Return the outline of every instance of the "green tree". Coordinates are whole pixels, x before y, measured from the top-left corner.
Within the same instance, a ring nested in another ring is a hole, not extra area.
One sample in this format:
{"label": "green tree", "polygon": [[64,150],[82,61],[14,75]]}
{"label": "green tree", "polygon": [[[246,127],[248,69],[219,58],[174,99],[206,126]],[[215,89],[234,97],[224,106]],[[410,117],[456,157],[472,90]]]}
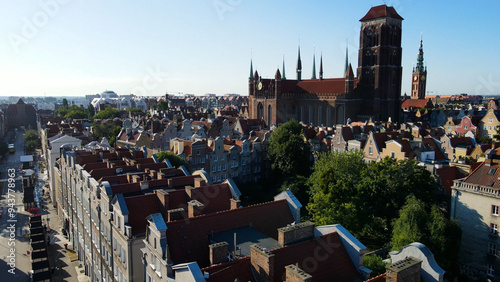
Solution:
{"label": "green tree", "polygon": [[87,108],[87,112],[88,118],[93,118],[93,117],[95,114],[95,109],[93,105],[89,103],[88,107]]}
{"label": "green tree", "polygon": [[68,108],[68,112],[64,116],[65,118],[78,119],[83,119],[88,117],[86,116],[88,116],[83,107],[80,107],[76,105],[72,105],[72,106]]}
{"label": "green tree", "polygon": [[107,108],[99,112],[95,115],[94,114],[94,119],[112,119],[120,116],[120,112],[118,109],[111,107],[107,107]]}
{"label": "green tree", "polygon": [[309,175],[311,164],[311,153],[309,145],[305,141],[302,133],[303,129],[302,125],[293,119],[283,124],[279,125],[271,135],[269,142],[268,155],[272,164],[272,168],[280,171],[285,174],[294,175]]}
{"label": "green tree", "polygon": [[128,112],[132,112],[133,113],[138,112],[143,113],[143,111],[141,109],[137,108],[131,108],[127,109]]}
{"label": "green tree", "polygon": [[160,111],[167,111],[168,109],[168,101],[165,101],[163,100],[159,102],[158,101],[157,108]]}
{"label": "green tree", "polygon": [[441,210],[435,205],[431,205],[427,204],[423,201],[417,199],[413,196],[409,196],[406,203],[400,210],[399,216],[394,222],[393,235],[391,243],[394,250],[398,250],[407,245],[414,242],[420,242],[427,246],[433,253],[438,264],[444,269],[454,274],[458,274],[458,253],[460,248],[461,232],[460,226],[454,221],[447,219]]}
{"label": "green tree", "polygon": [[380,256],[376,255],[365,255],[363,258],[363,265],[369,269],[372,270],[371,277],[375,277],[386,272],[386,265],[387,265]]}
{"label": "green tree", "polygon": [[176,168],[182,165],[184,165],[187,169],[189,165],[188,165],[187,161],[171,152],[172,151],[162,151],[158,153],[156,153],[156,157],[158,158],[158,161],[162,162],[163,160],[168,159],[172,166],[176,167]]}
{"label": "green tree", "polygon": [[429,202],[434,202],[434,180],[431,174],[423,167],[419,166],[417,162],[408,160],[398,161],[388,158],[379,162],[365,163],[363,159],[365,155],[360,151],[352,152],[334,152],[325,155],[321,155],[314,167],[313,172],[309,180],[311,189],[311,197],[307,208],[311,214],[313,219],[318,225],[340,223],[356,236],[375,240],[381,244],[390,241],[392,229],[391,223],[398,215],[399,209],[405,204],[407,196],[413,194],[418,199]]}
{"label": "green tree", "polygon": [[116,139],[121,130],[121,127],[116,125],[112,123],[105,123],[93,122],[92,125],[92,131],[95,137],[99,138],[106,137],[106,138],[111,146],[113,146],[116,141]]}
{"label": "green tree", "polygon": [[27,151],[32,151],[36,149],[40,148],[40,138],[36,130],[30,129],[29,130],[28,129],[24,135],[24,138],[25,144]]}
{"label": "green tree", "polygon": [[30,141],[37,141],[39,140],[39,136],[36,130],[30,129],[25,132],[24,137],[25,142]]}
{"label": "green tree", "polygon": [[68,108],[68,101],[65,97],[62,101],[62,107],[64,108]]}

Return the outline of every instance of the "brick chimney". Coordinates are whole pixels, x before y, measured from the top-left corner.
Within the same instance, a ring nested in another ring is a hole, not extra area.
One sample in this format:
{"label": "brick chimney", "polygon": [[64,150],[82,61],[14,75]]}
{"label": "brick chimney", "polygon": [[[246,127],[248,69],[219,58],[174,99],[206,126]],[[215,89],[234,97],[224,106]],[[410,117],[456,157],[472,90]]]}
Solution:
{"label": "brick chimney", "polygon": [[189,198],[193,200],[197,198],[196,197],[197,192],[195,188],[191,186],[187,186],[189,185],[185,186],[185,191]]}
{"label": "brick chimney", "polygon": [[286,273],[286,281],[289,282],[309,282],[312,280],[312,276],[301,269],[297,266],[292,264],[285,267]]}
{"label": "brick chimney", "polygon": [[405,259],[397,262],[391,265],[386,267],[387,272],[386,277],[386,282],[421,282],[421,267],[422,261],[418,259],[412,257],[408,257]]}
{"label": "brick chimney", "polygon": [[241,204],[241,202],[242,201],[238,200],[231,198],[230,201],[230,209],[232,210],[240,208]]}
{"label": "brick chimney", "polygon": [[194,187],[197,188],[205,186],[206,184],[205,180],[203,178],[199,177],[200,178],[195,178],[194,181]]}
{"label": "brick chimney", "polygon": [[257,281],[273,281],[274,277],[274,264],[275,254],[271,253],[264,248],[257,244],[250,245],[251,259],[251,265],[253,272],[257,278]]}
{"label": "brick chimney", "polygon": [[227,242],[221,242],[209,245],[209,254],[210,264],[212,264],[210,265],[223,263],[228,261],[228,246],[229,246]]}
{"label": "brick chimney", "polygon": [[278,229],[278,240],[279,244],[284,245],[290,244],[296,242],[309,239],[314,238],[314,229],[315,225],[311,222],[304,222],[289,226],[283,227]]}
{"label": "brick chimney", "polygon": [[164,190],[155,190],[154,192],[157,196],[159,200],[160,204],[160,211],[162,214],[166,214],[169,209],[169,193]]}
{"label": "brick chimney", "polygon": [[202,215],[205,206],[200,202],[196,200],[192,200],[188,202],[188,217],[190,217],[190,218],[195,216]]}
{"label": "brick chimney", "polygon": [[183,219],[185,218],[185,211],[183,208],[180,208],[176,209],[172,209],[167,211],[167,222]]}

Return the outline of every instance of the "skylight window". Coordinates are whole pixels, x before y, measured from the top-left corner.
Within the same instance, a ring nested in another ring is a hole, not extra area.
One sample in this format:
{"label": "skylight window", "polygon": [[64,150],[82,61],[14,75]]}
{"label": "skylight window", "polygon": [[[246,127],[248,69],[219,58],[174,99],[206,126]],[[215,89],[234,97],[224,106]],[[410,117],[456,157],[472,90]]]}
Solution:
{"label": "skylight window", "polygon": [[489,175],[493,175],[495,173],[496,169],[497,168],[490,168],[489,172],[488,173]]}

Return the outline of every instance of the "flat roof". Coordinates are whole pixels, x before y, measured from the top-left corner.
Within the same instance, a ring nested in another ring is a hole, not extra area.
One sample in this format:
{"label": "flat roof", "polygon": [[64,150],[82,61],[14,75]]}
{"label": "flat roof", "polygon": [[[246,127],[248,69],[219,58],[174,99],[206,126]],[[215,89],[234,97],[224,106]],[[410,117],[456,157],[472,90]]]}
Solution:
{"label": "flat roof", "polygon": [[213,236],[211,239],[217,243],[222,242],[227,242],[229,246],[228,247],[229,252],[233,253],[234,249],[234,233],[236,233],[237,252],[237,256],[250,256],[250,246],[254,244],[259,244],[260,246],[269,250],[275,249],[281,247],[277,240],[266,235],[253,228],[249,227],[242,227],[215,234]]}

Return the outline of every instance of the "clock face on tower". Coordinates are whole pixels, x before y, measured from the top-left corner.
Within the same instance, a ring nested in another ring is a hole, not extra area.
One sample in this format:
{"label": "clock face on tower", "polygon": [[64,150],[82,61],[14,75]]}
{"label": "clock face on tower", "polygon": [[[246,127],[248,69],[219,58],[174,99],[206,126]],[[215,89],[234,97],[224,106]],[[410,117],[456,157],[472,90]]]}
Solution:
{"label": "clock face on tower", "polygon": [[414,76],[413,80],[416,81],[417,81],[418,77],[417,79],[417,76]]}
{"label": "clock face on tower", "polygon": [[262,88],[262,82],[259,81],[257,85],[257,90],[261,90]]}
{"label": "clock face on tower", "polygon": [[423,81],[425,81],[426,77],[424,76],[422,76],[421,79]]}

